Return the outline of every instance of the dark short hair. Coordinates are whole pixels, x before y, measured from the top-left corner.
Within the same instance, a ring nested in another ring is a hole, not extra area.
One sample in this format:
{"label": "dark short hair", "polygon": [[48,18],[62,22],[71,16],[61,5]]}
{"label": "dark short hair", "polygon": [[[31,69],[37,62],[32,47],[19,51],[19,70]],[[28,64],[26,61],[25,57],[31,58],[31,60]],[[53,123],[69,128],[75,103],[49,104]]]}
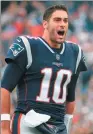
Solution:
{"label": "dark short hair", "polygon": [[57,10],[62,10],[67,12],[68,15],[68,11],[67,8],[63,5],[55,5],[53,6],[52,6],[46,9],[43,16],[43,20],[49,20],[50,16],[51,18],[52,13],[56,11]]}

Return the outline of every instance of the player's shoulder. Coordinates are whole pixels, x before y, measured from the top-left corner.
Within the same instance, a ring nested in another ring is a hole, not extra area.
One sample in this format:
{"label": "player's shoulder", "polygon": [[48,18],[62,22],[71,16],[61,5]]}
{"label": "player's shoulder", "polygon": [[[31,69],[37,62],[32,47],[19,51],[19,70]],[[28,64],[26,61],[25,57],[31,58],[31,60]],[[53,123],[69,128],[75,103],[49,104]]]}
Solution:
{"label": "player's shoulder", "polygon": [[27,38],[27,39],[31,45],[35,44],[33,45],[38,44],[39,38],[39,37],[32,36],[26,35],[25,38]]}
{"label": "player's shoulder", "polygon": [[70,48],[73,52],[78,53],[79,53],[80,50],[81,52],[81,46],[80,48],[79,44],[76,43],[71,41],[65,41],[66,44],[68,48]]}
{"label": "player's shoulder", "polygon": [[30,51],[30,50],[33,46],[34,48],[37,43],[38,45],[38,39],[39,41],[38,37],[35,37],[26,35],[22,35],[17,37],[13,40],[12,46],[11,44],[10,49],[12,50],[14,48],[18,48],[21,52],[21,50]]}
{"label": "player's shoulder", "polygon": [[33,43],[34,45],[35,39],[35,38],[29,36],[28,38],[26,35],[21,35],[23,36],[19,36],[14,39],[11,45],[12,46],[10,46],[5,59],[6,62],[9,63],[13,61],[20,61],[21,64],[23,60],[24,63],[23,58],[26,62],[27,60],[27,68],[31,65],[32,61],[32,54],[31,47],[32,49],[31,45],[34,46]]}
{"label": "player's shoulder", "polygon": [[78,44],[74,42],[66,40],[67,41],[65,41],[68,46],[72,48],[77,49],[78,48]]}
{"label": "player's shoulder", "polygon": [[36,43],[38,41],[38,37],[35,37],[27,35],[20,35],[22,36],[18,36],[15,40],[19,42],[20,44],[22,40],[23,44],[24,42],[24,45],[29,43],[30,45]]}

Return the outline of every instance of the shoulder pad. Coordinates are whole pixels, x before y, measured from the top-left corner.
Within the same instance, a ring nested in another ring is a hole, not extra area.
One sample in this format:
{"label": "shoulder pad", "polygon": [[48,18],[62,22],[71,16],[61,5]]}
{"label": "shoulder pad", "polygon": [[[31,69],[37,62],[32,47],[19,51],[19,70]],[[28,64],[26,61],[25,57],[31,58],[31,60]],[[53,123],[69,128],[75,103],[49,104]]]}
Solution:
{"label": "shoulder pad", "polygon": [[20,62],[20,65],[22,63],[23,59],[25,59],[24,62],[26,62],[26,67],[27,69],[31,66],[32,62],[32,57],[30,44],[28,40],[25,36],[20,36],[18,37],[14,40],[12,45],[10,47],[7,54],[5,61],[8,63],[12,61],[16,61]]}

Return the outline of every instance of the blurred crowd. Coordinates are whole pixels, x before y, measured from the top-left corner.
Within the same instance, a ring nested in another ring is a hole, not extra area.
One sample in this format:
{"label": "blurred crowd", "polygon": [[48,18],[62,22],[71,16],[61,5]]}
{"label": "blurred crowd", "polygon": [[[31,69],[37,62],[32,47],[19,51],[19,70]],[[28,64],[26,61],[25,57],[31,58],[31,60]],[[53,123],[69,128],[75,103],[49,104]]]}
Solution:
{"label": "blurred crowd", "polygon": [[[17,1],[19,2],[11,1],[1,1],[1,35],[0,56],[0,66],[1,74],[0,79],[3,74],[4,70],[6,66],[4,59],[6,55],[7,51],[9,47],[12,43],[13,39],[17,36],[25,34],[25,35],[38,36],[42,36],[43,31],[42,22],[42,16],[46,8],[55,4],[64,4],[67,6],[69,14],[69,28],[67,36],[67,40],[74,42],[81,46],[84,52],[86,60],[86,63],[88,67],[88,71],[81,74],[78,81],[76,89],[76,106],[74,114],[73,122],[73,126],[71,132],[71,134],[93,134],[93,103],[92,105],[93,98],[93,1]],[[16,93],[15,95],[16,90],[15,89],[11,96],[12,102],[11,109],[11,113],[12,113],[16,105]]]}

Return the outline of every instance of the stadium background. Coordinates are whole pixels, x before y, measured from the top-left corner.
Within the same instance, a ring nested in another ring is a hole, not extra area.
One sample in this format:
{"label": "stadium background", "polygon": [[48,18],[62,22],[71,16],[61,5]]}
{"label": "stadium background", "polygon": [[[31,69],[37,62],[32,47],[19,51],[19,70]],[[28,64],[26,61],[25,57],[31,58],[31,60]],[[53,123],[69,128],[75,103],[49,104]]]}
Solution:
{"label": "stadium background", "polygon": [[[11,1],[1,1],[1,34],[0,55],[0,69],[1,73],[0,78],[0,80],[2,76],[6,65],[4,59],[6,55],[7,51],[13,40],[16,36],[22,35],[24,34],[34,36],[41,36],[43,32],[42,23],[42,16],[45,9],[50,6],[56,4],[64,4],[67,6],[69,13],[69,28],[67,36],[67,40],[69,40],[78,43],[81,47],[85,53],[85,56],[88,67],[88,71],[83,73],[81,73],[80,77],[79,77],[76,89],[76,105],[74,115],[73,124],[71,132],[71,134],[93,134],[93,1],[42,1],[21,1],[17,2]],[[11,98],[12,102],[11,109],[11,116],[16,105],[16,89],[12,92]]]}

